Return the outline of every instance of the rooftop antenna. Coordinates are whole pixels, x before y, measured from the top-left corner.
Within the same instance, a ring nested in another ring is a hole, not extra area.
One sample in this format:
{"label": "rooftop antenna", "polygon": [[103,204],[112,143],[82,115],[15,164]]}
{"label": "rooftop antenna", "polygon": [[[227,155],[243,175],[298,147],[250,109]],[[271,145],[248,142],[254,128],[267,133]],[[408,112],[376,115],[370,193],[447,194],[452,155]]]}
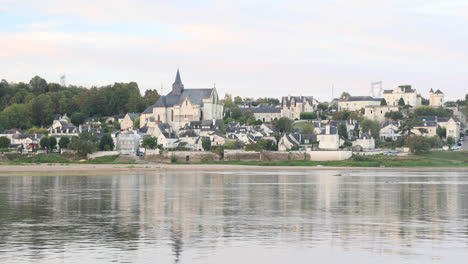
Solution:
{"label": "rooftop antenna", "polygon": [[66,76],[67,75],[63,74],[60,76],[60,84],[64,87],[66,87]]}
{"label": "rooftop antenna", "polygon": [[161,94],[165,94],[162,92],[164,91],[163,84],[161,81]]}
{"label": "rooftop antenna", "polygon": [[379,81],[375,82],[371,82],[371,84],[370,95],[375,98],[381,97],[381,96],[383,92],[383,85],[382,81]]}

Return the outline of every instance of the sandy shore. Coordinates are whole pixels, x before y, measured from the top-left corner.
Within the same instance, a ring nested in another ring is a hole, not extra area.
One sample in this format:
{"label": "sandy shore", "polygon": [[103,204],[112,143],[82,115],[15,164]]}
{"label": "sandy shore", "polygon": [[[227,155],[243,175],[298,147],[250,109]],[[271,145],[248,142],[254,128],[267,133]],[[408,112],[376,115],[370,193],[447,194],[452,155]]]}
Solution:
{"label": "sandy shore", "polygon": [[137,164],[133,165],[123,164],[68,164],[70,165],[56,164],[51,165],[45,164],[40,165],[0,165],[0,174],[4,175],[12,173],[33,173],[56,172],[95,172],[99,173],[108,172],[148,171],[185,171],[190,170],[194,171],[198,170],[207,171],[233,171],[237,170],[276,171],[280,170],[283,171],[326,170],[389,170],[422,171],[438,171],[442,172],[455,171],[468,171],[468,167],[410,167],[388,168],[364,167],[333,167],[311,166],[258,166],[236,165],[214,164],[189,164],[185,165],[179,164]]}

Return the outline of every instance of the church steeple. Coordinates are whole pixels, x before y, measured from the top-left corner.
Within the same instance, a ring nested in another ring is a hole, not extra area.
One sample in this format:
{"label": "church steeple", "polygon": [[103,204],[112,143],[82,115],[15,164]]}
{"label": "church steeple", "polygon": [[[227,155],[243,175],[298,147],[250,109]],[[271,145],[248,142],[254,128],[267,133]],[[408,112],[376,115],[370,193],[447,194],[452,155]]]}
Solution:
{"label": "church steeple", "polygon": [[180,73],[179,74],[179,69],[177,69],[177,73],[176,76],[175,81],[172,86],[172,92],[175,94],[182,94],[183,90],[184,90],[184,86],[181,80]]}

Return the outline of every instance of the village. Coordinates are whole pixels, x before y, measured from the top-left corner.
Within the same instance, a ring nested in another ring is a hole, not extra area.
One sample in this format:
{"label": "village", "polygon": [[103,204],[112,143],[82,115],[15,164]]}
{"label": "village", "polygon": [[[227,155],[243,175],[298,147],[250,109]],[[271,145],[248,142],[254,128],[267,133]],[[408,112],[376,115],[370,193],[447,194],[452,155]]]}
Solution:
{"label": "village", "polygon": [[[283,96],[280,100],[272,98],[243,98],[226,95],[224,99],[220,99],[216,88],[193,89],[185,88],[178,70],[171,92],[158,98],[155,102],[140,113],[130,112],[113,116],[88,116],[78,125],[72,123],[68,114],[57,114],[50,126],[26,129],[13,128],[0,131],[0,143],[2,152],[11,152],[35,154],[40,153],[77,153],[90,159],[108,155],[123,155],[155,161],[187,161],[200,162],[208,160],[262,160],[267,158],[261,152],[277,152],[278,159],[291,159],[291,154],[284,156],[280,153],[303,152],[296,159],[325,160],[343,160],[355,155],[404,155],[427,152],[434,149],[449,151],[467,150],[467,145],[463,144],[466,131],[466,117],[464,113],[468,98],[454,102],[446,102],[443,91],[430,89],[426,94],[405,84],[390,90],[383,90],[381,97],[363,96],[353,96],[345,92],[330,102],[320,102],[312,96],[294,95]],[[267,159],[276,159],[270,155]]]}

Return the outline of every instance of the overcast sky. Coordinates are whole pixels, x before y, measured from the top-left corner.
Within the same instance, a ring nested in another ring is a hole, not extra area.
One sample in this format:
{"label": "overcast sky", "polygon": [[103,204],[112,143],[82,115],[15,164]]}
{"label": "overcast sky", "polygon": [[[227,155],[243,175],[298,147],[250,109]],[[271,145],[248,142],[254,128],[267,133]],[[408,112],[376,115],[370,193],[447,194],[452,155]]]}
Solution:
{"label": "overcast sky", "polygon": [[291,0],[287,1],[271,0],[200,0],[194,1],[170,0],[0,0],[0,79],[11,81],[27,81],[36,74],[50,81],[59,82],[60,74],[66,74],[67,83],[86,86],[135,81],[144,90],[164,87],[163,94],[168,92],[179,66],[185,88],[202,88],[216,86],[220,94],[228,93],[253,97],[292,95],[312,95],[321,100],[331,100],[333,84],[336,97],[344,90],[354,95],[369,95],[370,82],[383,81],[384,89],[391,89],[401,84],[412,84],[425,98],[430,88],[442,90],[449,99],[462,98],[468,91],[468,0],[399,0],[391,1],[365,0],[361,1],[347,0],[337,1]]}

